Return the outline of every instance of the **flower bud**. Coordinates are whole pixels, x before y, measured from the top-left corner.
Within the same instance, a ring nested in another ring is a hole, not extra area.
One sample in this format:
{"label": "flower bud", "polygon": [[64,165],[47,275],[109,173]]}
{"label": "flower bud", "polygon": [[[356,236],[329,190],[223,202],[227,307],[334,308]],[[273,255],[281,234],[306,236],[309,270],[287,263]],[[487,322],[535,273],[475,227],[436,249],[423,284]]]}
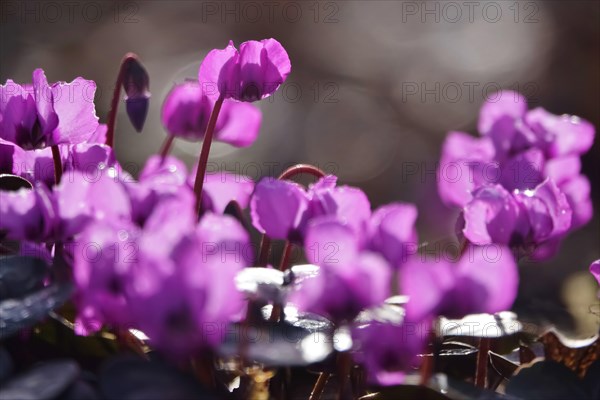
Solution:
{"label": "flower bud", "polygon": [[126,94],[126,110],[129,118],[136,131],[141,132],[148,112],[150,94],[149,89],[149,77],[147,71],[134,55],[127,56],[123,64],[123,84]]}

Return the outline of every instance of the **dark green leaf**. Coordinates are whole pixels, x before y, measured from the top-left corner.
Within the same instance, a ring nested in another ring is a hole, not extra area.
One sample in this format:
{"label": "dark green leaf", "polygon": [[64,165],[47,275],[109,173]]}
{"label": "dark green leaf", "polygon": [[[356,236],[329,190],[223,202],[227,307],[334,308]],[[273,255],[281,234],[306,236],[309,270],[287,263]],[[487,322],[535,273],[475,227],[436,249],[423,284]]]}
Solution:
{"label": "dark green leaf", "polygon": [[30,327],[47,317],[49,312],[65,303],[71,296],[73,292],[73,285],[65,283],[50,286],[20,299],[8,299],[0,302],[0,340],[12,335],[25,328]]}
{"label": "dark green leaf", "polygon": [[55,360],[37,366],[7,382],[0,391],[0,399],[21,400],[49,400],[55,398],[64,391],[76,380],[80,373],[80,369],[74,361],[68,360]]}
{"label": "dark green leaf", "polygon": [[22,188],[31,189],[33,188],[32,184],[27,180],[19,176],[10,174],[0,174],[0,190],[7,191],[17,191]]}
{"label": "dark green leaf", "polygon": [[444,318],[440,318],[439,327],[440,335],[445,337],[452,336],[482,337],[489,338],[497,338],[516,334],[522,330],[522,325],[517,319],[516,313],[508,312],[501,312],[496,314],[478,314],[468,315],[461,319],[457,320],[452,320]]}
{"label": "dark green leaf", "polygon": [[245,358],[267,365],[286,366],[297,366],[311,364],[325,359],[332,351],[332,341],[329,336],[320,332],[312,332],[306,329],[294,326],[288,323],[266,323],[259,326],[246,326],[242,324],[233,325],[228,331],[226,338],[218,350],[221,356],[232,357],[240,354],[241,349],[245,349]]}
{"label": "dark green leaf", "polygon": [[8,299],[21,297],[43,287],[43,283],[48,271],[48,267],[44,261],[36,257],[16,256],[4,256],[0,258],[0,299]]}
{"label": "dark green leaf", "polygon": [[528,367],[523,368],[508,382],[505,393],[525,399],[553,400],[574,399],[591,399],[591,394],[586,392],[582,383],[578,378],[575,373],[563,365],[553,361],[539,361]]}
{"label": "dark green leaf", "polygon": [[133,357],[119,357],[109,361],[101,370],[99,379],[101,392],[106,399],[114,400],[173,399],[204,399],[217,399],[211,394],[194,379],[158,361],[147,361]]}

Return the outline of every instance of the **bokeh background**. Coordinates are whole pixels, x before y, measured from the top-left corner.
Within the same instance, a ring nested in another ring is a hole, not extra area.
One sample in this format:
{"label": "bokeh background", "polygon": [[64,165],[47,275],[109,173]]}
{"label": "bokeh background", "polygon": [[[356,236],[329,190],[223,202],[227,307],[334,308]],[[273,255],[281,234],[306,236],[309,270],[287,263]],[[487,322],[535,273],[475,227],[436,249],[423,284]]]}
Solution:
{"label": "bokeh background", "polygon": [[[600,2],[594,1],[288,1],[200,1],[172,0],[126,1],[1,1],[0,78],[30,83],[33,69],[43,67],[50,81],[67,80],[80,76],[97,81],[96,109],[101,121],[105,122],[119,61],[128,50],[139,54],[151,77],[151,107],[143,134],[133,132],[122,107],[118,117],[116,150],[121,163],[135,175],[150,154],[156,153],[166,134],[159,120],[162,101],[174,83],[196,77],[200,61],[211,48],[224,48],[230,38],[237,43],[250,39],[277,38],[288,51],[292,61],[292,73],[285,85],[270,99],[260,102],[265,116],[259,140],[249,149],[237,149],[224,145],[214,145],[209,170],[225,169],[256,178],[277,174],[296,162],[310,162],[340,177],[341,182],[365,189],[374,207],[392,201],[412,201],[420,207],[419,228],[421,240],[433,243],[453,235],[456,212],[443,207],[437,196],[434,173],[444,135],[450,130],[464,130],[474,134],[480,103],[500,88],[518,90],[526,95],[533,106],[541,105],[554,113],[577,114],[600,128]],[[600,314],[596,284],[586,270],[592,260],[600,258],[599,139],[583,160],[583,169],[592,182],[596,216],[592,222],[566,239],[560,255],[545,263],[525,263],[521,269],[521,289],[515,308],[523,320],[544,324],[554,324],[574,335],[585,336],[598,330]],[[173,152],[191,166],[199,150],[199,144],[179,141]]]}

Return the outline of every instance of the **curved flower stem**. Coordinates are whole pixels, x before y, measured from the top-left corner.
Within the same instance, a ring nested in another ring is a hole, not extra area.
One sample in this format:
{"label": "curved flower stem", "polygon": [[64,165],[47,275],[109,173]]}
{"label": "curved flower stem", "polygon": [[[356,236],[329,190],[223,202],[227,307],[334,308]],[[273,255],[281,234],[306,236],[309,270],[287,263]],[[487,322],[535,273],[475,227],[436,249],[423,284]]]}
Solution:
{"label": "curved flower stem", "polygon": [[213,109],[205,132],[195,178],[194,189],[196,196],[196,209],[199,216],[200,210],[202,195],[202,191],[210,149],[213,138],[214,131],[219,113],[224,100],[223,94],[216,101]]}
{"label": "curved flower stem", "polygon": [[168,135],[163,142],[163,143],[160,150],[161,163],[164,162],[172,147],[175,137],[174,135]]}
{"label": "curved flower stem", "polygon": [[321,372],[313,388],[309,397],[309,400],[320,400],[322,394],[325,388],[327,382],[330,376],[330,373],[326,372]]}
{"label": "curved flower stem", "polygon": [[297,164],[285,170],[278,178],[280,180],[288,180],[300,174],[305,173],[310,174],[319,179],[326,175],[324,171],[315,166],[307,164]]}
{"label": "curved flower stem", "polygon": [[113,92],[110,109],[108,116],[106,139],[105,144],[114,149],[114,134],[116,123],[116,117],[119,104],[120,95],[123,83],[125,72],[125,67],[131,59],[137,60],[138,56],[134,53],[127,53],[123,58],[121,62],[119,71]]}
{"label": "curved flower stem", "polygon": [[57,186],[60,182],[62,175],[63,170],[62,169],[62,162],[60,152],[58,145],[52,145],[51,148],[53,160],[54,168],[54,172],[55,182]]}

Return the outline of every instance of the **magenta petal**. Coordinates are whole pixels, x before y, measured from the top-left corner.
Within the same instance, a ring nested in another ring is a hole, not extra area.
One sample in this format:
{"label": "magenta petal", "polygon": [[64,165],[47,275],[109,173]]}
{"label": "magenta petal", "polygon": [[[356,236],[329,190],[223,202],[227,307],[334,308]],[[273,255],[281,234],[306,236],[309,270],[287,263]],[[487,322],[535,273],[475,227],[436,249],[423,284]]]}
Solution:
{"label": "magenta petal", "polygon": [[520,94],[513,91],[501,91],[494,94],[492,98],[488,99],[481,108],[478,125],[479,132],[483,135],[487,135],[498,121],[505,117],[509,117],[511,119],[517,119],[523,116],[527,110],[527,100]]}
{"label": "magenta petal", "polygon": [[572,210],[566,196],[556,185],[552,180],[547,179],[532,191],[525,191],[519,194],[519,198],[526,207],[530,220],[530,224],[533,230],[534,238],[538,240],[558,236],[566,232],[571,227],[572,219]]}
{"label": "magenta petal", "polygon": [[565,115],[558,116],[550,113],[542,108],[537,108],[528,112],[525,119],[528,125],[540,135],[543,141],[547,143],[547,152],[550,157],[555,157],[573,154],[579,155],[588,151],[591,147],[593,143],[595,134],[595,127],[587,121],[575,116]]}
{"label": "magenta petal", "polygon": [[572,210],[572,224],[571,229],[575,229],[588,223],[593,218],[593,206],[591,196],[591,186],[587,177],[583,175],[578,175],[559,185],[561,191],[565,194],[568,202]]}
{"label": "magenta petal", "polygon": [[258,136],[262,119],[262,113],[259,108],[251,104],[226,100],[223,105],[217,123],[215,137],[216,140],[238,147],[247,147],[253,144]]}
{"label": "magenta petal", "polygon": [[578,176],[581,169],[581,162],[579,156],[574,155],[564,157],[554,158],[547,160],[544,169],[544,175],[551,179],[559,186],[570,179]]}
{"label": "magenta petal", "polygon": [[307,195],[301,186],[292,182],[267,178],[262,180],[256,185],[255,190],[250,202],[250,207],[252,222],[256,229],[274,239],[286,239],[297,234],[297,230],[304,213],[307,208]]}
{"label": "magenta petal", "polygon": [[107,126],[106,124],[99,124],[97,128],[93,134],[88,138],[87,142],[90,143],[105,144],[106,142]]}
{"label": "magenta petal", "polygon": [[415,206],[411,204],[394,203],[380,207],[374,212],[370,221],[370,225],[371,247],[382,254],[393,267],[398,268],[406,259],[408,253],[415,250],[418,245],[418,239],[415,224],[417,217],[417,210]]}
{"label": "magenta petal", "polygon": [[266,39],[261,41],[251,41],[245,42],[240,45],[240,55],[239,59],[240,77],[240,93],[233,98],[243,101],[254,101],[262,99],[270,95],[285,81],[291,70],[291,65],[288,54],[280,43],[274,39]]}
{"label": "magenta petal", "polygon": [[446,295],[446,293],[454,287],[456,279],[452,269],[455,268],[443,259],[438,262],[426,262],[420,259],[420,256],[415,256],[401,267],[399,276],[400,288],[401,294],[409,296],[409,301],[406,307],[406,315],[408,319],[415,321],[420,321],[435,313]]}
{"label": "magenta petal", "polygon": [[196,81],[187,81],[173,87],[167,96],[163,104],[161,112],[161,120],[163,125],[171,135],[194,141],[201,140],[205,132],[212,111],[213,103],[209,98],[203,95],[201,85]]}
{"label": "magenta petal", "polygon": [[[37,113],[33,93],[34,92],[8,79],[5,85],[0,85],[0,138],[20,146],[31,145],[33,140],[29,135],[37,118]],[[28,132],[24,136],[22,132]]]}
{"label": "magenta petal", "polygon": [[470,246],[457,265],[458,272],[462,279],[457,284],[457,290],[475,309],[470,312],[489,313],[494,313],[510,309],[517,295],[519,276],[517,266],[509,247],[494,245],[486,246]]}
{"label": "magenta petal", "polygon": [[51,87],[54,110],[58,116],[58,125],[54,134],[55,138],[55,142],[49,144],[75,144],[87,141],[94,135],[99,125],[95,110],[94,99],[96,88],[95,82],[78,77],[70,83],[58,82]]}
{"label": "magenta petal", "polygon": [[465,222],[465,226],[463,232],[466,238],[472,243],[481,245],[490,243],[509,244],[515,233],[518,233],[521,238],[527,233],[523,231],[519,232],[520,212],[520,207],[511,194],[499,185],[494,185],[480,188],[474,192],[472,201],[465,206],[463,212]]}
{"label": "magenta petal", "polygon": [[502,178],[501,182],[506,189],[510,191],[517,189],[521,190],[534,188],[544,180],[543,172],[545,159],[542,151],[536,148],[532,148],[513,157],[502,167]]}
{"label": "magenta petal", "polygon": [[228,204],[232,201],[236,201],[242,209],[246,208],[249,203],[251,195],[254,189],[254,183],[251,178],[232,174],[225,172],[220,172],[212,174],[206,174],[203,189],[203,209],[211,211],[217,214],[223,214]]}
{"label": "magenta petal", "polygon": [[367,225],[371,215],[371,207],[367,196],[361,189],[348,186],[344,186],[332,187],[333,180],[331,178],[321,180],[318,184],[311,187],[308,194],[310,200],[309,205],[309,218],[313,218],[324,215],[330,216],[334,216],[343,223],[347,224],[354,230],[355,234],[359,235],[367,229]]}
{"label": "magenta petal", "polygon": [[199,71],[198,79],[201,86],[202,93],[211,99],[216,100],[221,95],[227,98],[238,92],[239,78],[239,53],[231,41],[225,49],[216,49],[209,52],[202,62]]}
{"label": "magenta petal", "polygon": [[4,233],[8,239],[18,240],[43,241],[47,239],[54,229],[56,221],[55,208],[51,200],[49,191],[43,186],[39,186],[32,190],[23,188],[15,192],[0,191],[0,232]]}
{"label": "magenta petal", "polygon": [[496,182],[499,178],[498,164],[494,161],[495,151],[492,141],[488,138],[476,138],[461,132],[450,132],[443,145],[440,163],[437,173],[438,191],[442,200],[446,205],[462,207],[471,200],[473,190],[482,185]]}
{"label": "magenta petal", "polygon": [[[49,145],[58,144],[56,135],[54,131],[59,123],[59,121],[54,104],[56,95],[49,85],[43,70],[38,68],[33,73],[33,86],[35,97],[38,121],[40,125],[41,132],[47,142],[43,145]],[[67,93],[65,96],[69,102],[74,100],[69,98],[71,93]]]}
{"label": "magenta petal", "polygon": [[600,283],[600,260],[596,260],[591,264],[589,268],[590,272],[596,279],[599,285]]}
{"label": "magenta petal", "polygon": [[334,217],[321,217],[312,221],[309,225],[306,234],[304,244],[306,255],[310,263],[320,265],[344,267],[354,262],[358,254],[359,246],[357,236],[350,227],[342,223]]}

